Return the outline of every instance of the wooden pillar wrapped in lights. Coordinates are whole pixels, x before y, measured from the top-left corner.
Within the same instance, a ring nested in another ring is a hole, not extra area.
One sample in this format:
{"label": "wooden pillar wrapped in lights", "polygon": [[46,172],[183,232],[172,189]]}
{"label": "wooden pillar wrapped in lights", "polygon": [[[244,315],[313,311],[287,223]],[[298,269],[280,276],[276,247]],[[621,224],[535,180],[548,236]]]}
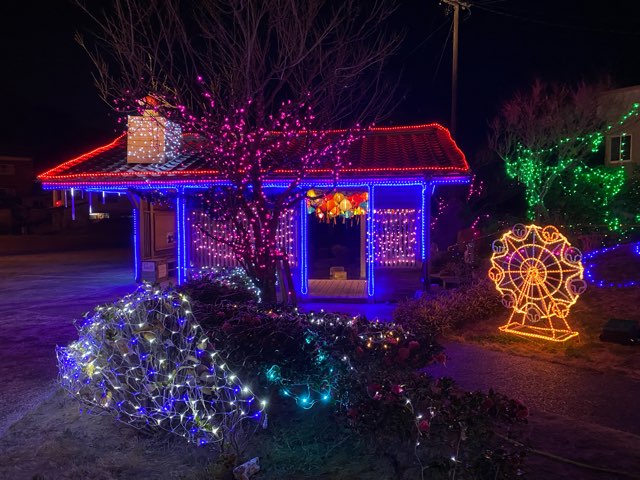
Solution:
{"label": "wooden pillar wrapped in lights", "polygon": [[578,335],[568,324],[567,319],[570,308],[586,289],[586,283],[583,278],[582,254],[579,250],[571,246],[566,238],[553,226],[540,227],[532,224],[528,226],[518,224],[493,243],[492,266],[489,271],[489,276],[502,296],[502,305],[513,310],[509,320],[500,330],[510,333],[558,342],[562,342]]}

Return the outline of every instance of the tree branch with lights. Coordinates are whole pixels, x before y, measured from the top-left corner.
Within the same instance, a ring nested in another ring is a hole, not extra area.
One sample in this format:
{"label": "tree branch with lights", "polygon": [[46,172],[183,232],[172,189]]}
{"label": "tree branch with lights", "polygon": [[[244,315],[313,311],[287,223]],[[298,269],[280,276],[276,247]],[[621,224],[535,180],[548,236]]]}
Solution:
{"label": "tree branch with lights", "polygon": [[[396,51],[402,36],[386,33],[386,23],[394,10],[381,0],[366,6],[355,0],[336,2],[317,0],[298,2],[287,0],[212,0],[191,5],[174,0],[162,1],[115,0],[103,14],[79,1],[79,5],[94,21],[96,28],[87,41],[82,34],[77,37],[96,67],[96,84],[102,98],[122,114],[140,112],[139,98],[155,98],[153,110],[181,126],[183,133],[197,135],[198,141],[184,143],[187,150],[206,159],[209,168],[230,185],[212,190],[202,197],[202,208],[214,219],[224,222],[239,214],[251,229],[243,234],[249,241],[235,252],[238,260],[264,291],[264,300],[275,301],[275,267],[282,254],[276,247],[276,230],[285,212],[305,197],[298,186],[313,171],[322,171],[331,182],[338,178],[348,146],[360,137],[368,126],[383,118],[393,106],[395,81],[389,81],[382,72],[388,58]],[[265,179],[282,179],[282,188],[275,194],[265,192]],[[339,127],[344,130],[326,132]]]}

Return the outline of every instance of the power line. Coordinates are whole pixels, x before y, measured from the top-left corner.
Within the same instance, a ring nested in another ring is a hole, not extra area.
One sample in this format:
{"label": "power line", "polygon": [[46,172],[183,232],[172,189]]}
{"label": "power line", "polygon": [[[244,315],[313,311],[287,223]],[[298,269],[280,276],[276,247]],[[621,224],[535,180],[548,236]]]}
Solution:
{"label": "power line", "polygon": [[488,2],[486,3],[474,3],[474,7],[485,11],[491,13],[523,21],[551,27],[579,31],[580,31],[615,34],[626,36],[640,36],[640,32],[622,31],[615,29],[608,29],[593,27],[574,25],[551,22],[544,20],[533,18],[488,7],[487,5],[497,2]]}
{"label": "power line", "polygon": [[446,38],[436,67],[432,81],[432,85],[434,83],[438,73],[444,54],[453,30],[453,23],[450,27],[449,31]]}
{"label": "power line", "polygon": [[434,30],[424,39],[405,56],[404,59],[406,59],[410,57],[417,50],[421,47],[446,25],[448,24],[448,19],[446,19]]}

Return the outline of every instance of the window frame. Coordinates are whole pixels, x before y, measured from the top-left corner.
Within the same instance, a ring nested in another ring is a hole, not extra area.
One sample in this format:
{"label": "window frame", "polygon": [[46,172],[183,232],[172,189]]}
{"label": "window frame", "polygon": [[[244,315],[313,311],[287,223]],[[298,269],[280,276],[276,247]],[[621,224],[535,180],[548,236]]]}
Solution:
{"label": "window frame", "polygon": [[[612,163],[624,163],[632,161],[632,134],[619,134],[610,136],[610,144],[609,161]],[[622,138],[628,138],[629,144],[629,155],[627,159],[622,158]],[[614,154],[613,142],[614,138],[620,138],[620,146],[617,151],[617,159],[614,159],[613,152]]]}

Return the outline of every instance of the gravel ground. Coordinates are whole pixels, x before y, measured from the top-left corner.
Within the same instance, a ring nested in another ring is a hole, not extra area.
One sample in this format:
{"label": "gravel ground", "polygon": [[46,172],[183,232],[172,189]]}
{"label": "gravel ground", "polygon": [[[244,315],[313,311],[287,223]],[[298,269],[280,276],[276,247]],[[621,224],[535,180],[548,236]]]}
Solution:
{"label": "gravel ground", "polygon": [[77,337],[73,321],[94,308],[97,304],[111,301],[133,290],[132,269],[129,250],[119,249],[30,255],[0,256],[0,382],[2,386],[0,398],[0,435],[27,411],[54,392],[57,372],[55,353],[55,345],[65,345]]}

